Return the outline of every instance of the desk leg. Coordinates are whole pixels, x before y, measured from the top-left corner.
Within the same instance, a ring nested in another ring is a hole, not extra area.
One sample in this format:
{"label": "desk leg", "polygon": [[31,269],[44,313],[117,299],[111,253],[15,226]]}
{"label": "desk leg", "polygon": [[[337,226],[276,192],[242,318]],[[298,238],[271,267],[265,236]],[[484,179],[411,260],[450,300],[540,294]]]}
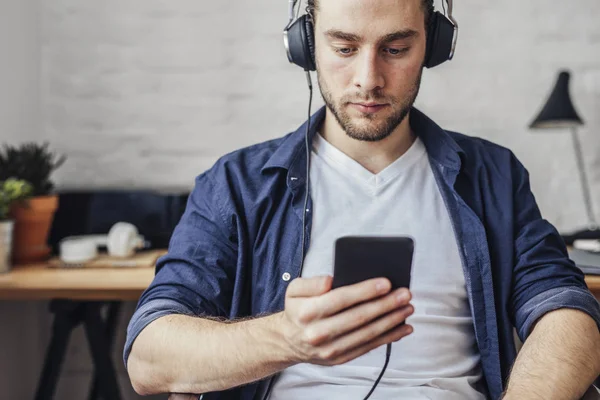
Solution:
{"label": "desk leg", "polygon": [[53,331],[50,343],[48,347],[41,377],[38,385],[35,400],[49,400],[53,398],[62,365],[72,330],[80,321],[80,311],[81,309],[79,305],[68,301],[55,300],[50,303],[50,311],[55,314],[53,325]]}
{"label": "desk leg", "polygon": [[[118,319],[122,303],[117,301],[109,302],[108,309],[108,313],[106,322],[105,327],[105,334],[107,341],[107,346],[110,353],[114,345],[116,330],[118,323]],[[89,394],[88,400],[95,400],[99,399],[99,378],[97,373],[94,373],[93,383],[92,388]]]}
{"label": "desk leg", "polygon": [[112,364],[106,336],[106,328],[101,316],[100,309],[103,303],[87,303],[84,318],[84,327],[89,342],[93,360],[96,371],[95,375],[98,381],[98,386],[101,394],[104,399],[117,400],[121,399],[115,370]]}

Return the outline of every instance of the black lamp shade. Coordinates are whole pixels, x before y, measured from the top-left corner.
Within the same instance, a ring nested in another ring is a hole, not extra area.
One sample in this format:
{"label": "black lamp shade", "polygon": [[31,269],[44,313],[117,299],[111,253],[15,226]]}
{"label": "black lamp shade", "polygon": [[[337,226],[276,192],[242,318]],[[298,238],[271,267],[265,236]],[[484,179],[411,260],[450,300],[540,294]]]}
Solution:
{"label": "black lamp shade", "polygon": [[569,92],[570,73],[567,71],[561,71],[558,77],[556,84],[544,107],[540,113],[531,124],[530,128],[534,129],[557,128],[570,128],[576,126],[583,125],[583,121],[578,114],[573,105]]}

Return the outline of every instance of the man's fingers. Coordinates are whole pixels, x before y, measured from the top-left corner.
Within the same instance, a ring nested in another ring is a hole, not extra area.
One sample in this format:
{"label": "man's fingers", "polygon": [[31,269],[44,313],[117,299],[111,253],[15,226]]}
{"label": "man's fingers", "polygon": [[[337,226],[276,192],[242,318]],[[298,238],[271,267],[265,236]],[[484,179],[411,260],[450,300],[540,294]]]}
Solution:
{"label": "man's fingers", "polygon": [[372,342],[385,334],[401,325],[409,316],[413,314],[414,310],[413,305],[409,305],[392,312],[365,326],[334,340],[331,345],[335,346],[334,354],[342,354],[363,344]]}
{"label": "man's fingers", "polygon": [[332,279],[330,276],[318,276],[320,277],[304,278],[298,278],[292,281],[289,285],[286,294],[287,297],[310,297],[319,296],[327,292],[331,289]]}
{"label": "man's fingers", "polygon": [[337,288],[327,293],[316,300],[320,313],[319,317],[324,318],[339,313],[339,312],[363,302],[382,296],[389,292],[391,288],[391,284],[389,280],[385,278],[372,279],[355,284]]}
{"label": "man's fingers", "polygon": [[380,317],[394,311],[400,311],[407,308],[411,299],[411,295],[408,289],[404,288],[395,291],[380,299],[364,303],[356,306],[325,319],[316,322],[311,329],[315,337],[319,338],[319,343],[325,343],[336,338],[363,326]]}

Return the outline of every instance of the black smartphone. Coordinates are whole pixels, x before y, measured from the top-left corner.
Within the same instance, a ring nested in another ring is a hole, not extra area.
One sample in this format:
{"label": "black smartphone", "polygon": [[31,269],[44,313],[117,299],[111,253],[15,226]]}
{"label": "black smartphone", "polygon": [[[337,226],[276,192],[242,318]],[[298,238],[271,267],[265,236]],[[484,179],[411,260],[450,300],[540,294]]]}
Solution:
{"label": "black smartphone", "polygon": [[347,285],[355,284],[368,279],[383,277],[390,279],[392,290],[403,287],[409,288],[410,284],[414,250],[414,240],[408,236],[388,237],[360,236],[346,236],[336,240],[335,244],[333,289]]}

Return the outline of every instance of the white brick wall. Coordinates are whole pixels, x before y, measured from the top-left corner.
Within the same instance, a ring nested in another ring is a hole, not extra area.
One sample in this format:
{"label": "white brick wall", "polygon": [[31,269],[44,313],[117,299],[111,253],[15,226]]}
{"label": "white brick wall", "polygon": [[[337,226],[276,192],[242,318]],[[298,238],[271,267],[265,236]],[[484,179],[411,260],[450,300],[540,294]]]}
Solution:
{"label": "white brick wall", "polygon": [[[287,20],[287,0],[234,1],[230,0],[107,0],[103,1],[53,0],[40,2],[41,28],[41,101],[43,114],[40,137],[50,140],[55,148],[70,157],[56,176],[60,187],[128,187],[189,188],[194,177],[212,164],[221,154],[249,144],[283,135],[304,121],[308,96],[302,71],[288,64],[282,46],[281,31]],[[587,124],[581,132],[595,203],[600,216],[600,136],[600,3],[596,0],[574,0],[567,2],[550,2],[546,0],[455,0],[455,15],[461,27],[456,60],[425,73],[418,105],[444,127],[488,138],[513,149],[530,171],[533,187],[544,215],[562,229],[571,229],[586,223],[569,134],[533,133],[526,128],[549,94],[558,70],[564,67],[573,70],[572,94],[576,105]],[[23,97],[26,111],[13,105],[11,130],[37,131],[35,55],[29,54],[32,64],[17,64],[31,69],[20,82],[27,90],[12,85],[12,71],[0,65],[0,81],[12,88],[12,95],[0,94],[0,117],[12,98]],[[86,352],[75,351],[86,346],[78,339],[70,353],[58,398],[75,398],[86,391]],[[36,381],[41,357],[27,358],[29,376],[24,382]],[[18,381],[11,362],[0,361],[0,370],[6,381]],[[29,35],[37,29],[31,24],[26,32],[13,25],[12,36]],[[13,331],[0,334],[0,339],[18,336]],[[0,50],[4,55],[10,44],[5,40]],[[0,398],[4,398],[6,389],[0,385]],[[35,346],[43,348],[45,338]],[[84,362],[71,361],[83,356]],[[27,12],[36,14],[34,6]]]}
{"label": "white brick wall", "polygon": [[[42,137],[40,111],[40,74],[39,7],[37,0],[2,0],[0,4],[0,144],[22,142],[28,140],[37,140]],[[46,304],[31,302],[0,302],[0,399],[19,399],[32,397],[31,387],[35,385],[39,367],[40,354],[44,349],[48,318],[45,318]]]}
{"label": "white brick wall", "polygon": [[306,90],[302,74],[288,66],[282,47],[281,32],[288,9],[281,1],[234,2],[230,1],[129,1],[83,2],[72,0],[44,2],[43,51],[43,102],[45,117],[45,134],[61,150],[69,155],[69,161],[57,176],[61,186],[85,186],[190,187],[194,176],[211,165],[220,154],[252,143],[281,135],[299,123],[305,115]]}
{"label": "white brick wall", "polygon": [[[87,186],[189,188],[195,175],[209,167],[220,155],[240,147],[281,135],[296,127],[304,119],[307,95],[303,73],[286,62],[280,34],[287,17],[286,0],[230,1],[185,1],[136,0],[93,2],[55,0],[42,3],[43,72],[42,76],[43,134],[70,158],[56,176],[60,187]],[[561,229],[570,229],[586,223],[568,134],[534,134],[526,128],[552,88],[557,70],[563,67],[573,70],[573,98],[587,123],[582,132],[588,168],[599,164],[596,135],[600,122],[597,111],[600,94],[600,24],[600,3],[594,0],[578,0],[550,5],[544,0],[494,2],[465,0],[456,3],[455,13],[461,27],[457,56],[453,62],[426,72],[418,105],[445,127],[488,138],[512,148],[531,171],[533,186],[544,214]],[[593,193],[600,194],[600,189],[593,185]],[[599,174],[591,172],[595,183]]]}
{"label": "white brick wall", "polygon": [[0,144],[4,142],[14,143],[29,140],[38,140],[42,135],[40,113],[40,61],[41,57],[39,35],[39,9],[37,0],[2,0],[0,4]]}

